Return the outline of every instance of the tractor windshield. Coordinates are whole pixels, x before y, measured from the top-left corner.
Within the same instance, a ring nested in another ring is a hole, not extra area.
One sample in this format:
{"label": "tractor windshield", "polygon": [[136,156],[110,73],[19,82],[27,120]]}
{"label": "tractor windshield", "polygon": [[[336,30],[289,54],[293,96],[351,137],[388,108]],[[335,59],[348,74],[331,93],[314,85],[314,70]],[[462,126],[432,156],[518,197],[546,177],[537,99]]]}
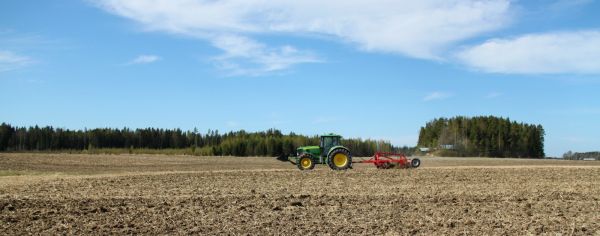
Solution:
{"label": "tractor windshield", "polygon": [[340,145],[340,138],[338,137],[331,137],[332,141],[332,146],[336,146]]}
{"label": "tractor windshield", "polygon": [[340,137],[338,136],[323,136],[321,139],[321,146],[323,149],[325,154],[326,154],[331,147],[340,145]]}

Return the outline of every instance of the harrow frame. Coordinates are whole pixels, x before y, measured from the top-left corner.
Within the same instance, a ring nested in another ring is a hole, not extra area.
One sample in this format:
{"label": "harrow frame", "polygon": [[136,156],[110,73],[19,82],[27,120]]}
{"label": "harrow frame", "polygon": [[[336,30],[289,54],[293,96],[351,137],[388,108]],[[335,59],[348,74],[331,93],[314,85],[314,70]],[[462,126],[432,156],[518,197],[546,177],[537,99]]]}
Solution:
{"label": "harrow frame", "polygon": [[380,152],[376,152],[373,157],[367,160],[363,160],[354,162],[355,163],[371,163],[375,165],[379,169],[402,168],[416,168],[420,166],[420,159],[416,158],[411,159],[407,158],[404,154],[400,153]]}

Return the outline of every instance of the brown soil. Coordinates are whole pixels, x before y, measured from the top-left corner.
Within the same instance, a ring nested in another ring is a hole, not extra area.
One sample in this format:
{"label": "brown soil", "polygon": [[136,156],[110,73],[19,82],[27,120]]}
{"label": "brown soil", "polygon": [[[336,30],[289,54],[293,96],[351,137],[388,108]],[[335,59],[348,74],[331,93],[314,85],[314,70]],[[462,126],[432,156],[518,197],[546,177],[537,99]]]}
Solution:
{"label": "brown soil", "polygon": [[0,154],[0,234],[250,234],[254,235],[271,234],[402,234],[477,234],[553,234],[600,235],[600,162],[463,158],[422,158],[422,168],[379,170],[373,166],[356,164],[352,171],[332,171],[321,165],[312,171],[298,171],[294,165],[269,158],[101,155],[37,154]]}

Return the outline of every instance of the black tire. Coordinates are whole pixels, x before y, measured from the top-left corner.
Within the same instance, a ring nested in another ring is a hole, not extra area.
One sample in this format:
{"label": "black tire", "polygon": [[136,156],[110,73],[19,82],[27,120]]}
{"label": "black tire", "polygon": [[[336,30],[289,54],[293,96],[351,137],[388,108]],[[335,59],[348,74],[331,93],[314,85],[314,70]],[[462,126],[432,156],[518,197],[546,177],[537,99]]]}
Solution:
{"label": "black tire", "polygon": [[[330,152],[327,159],[327,163],[330,168],[334,170],[345,170],[349,168],[352,168],[352,156],[351,156],[349,151],[343,148],[338,148]],[[336,156],[337,155],[342,155],[346,157],[345,161],[341,161],[339,158],[342,158],[339,156],[338,157],[337,161],[333,159],[337,157]]]}
{"label": "black tire", "polygon": [[416,158],[415,158],[411,160],[411,167],[416,168],[420,166],[421,164],[421,163],[420,159]]}
{"label": "black tire", "polygon": [[[300,156],[296,164],[299,169],[302,170],[310,170],[314,169],[315,165],[315,163],[311,155],[305,155],[307,154]],[[309,164],[305,164],[307,163],[307,160]]]}

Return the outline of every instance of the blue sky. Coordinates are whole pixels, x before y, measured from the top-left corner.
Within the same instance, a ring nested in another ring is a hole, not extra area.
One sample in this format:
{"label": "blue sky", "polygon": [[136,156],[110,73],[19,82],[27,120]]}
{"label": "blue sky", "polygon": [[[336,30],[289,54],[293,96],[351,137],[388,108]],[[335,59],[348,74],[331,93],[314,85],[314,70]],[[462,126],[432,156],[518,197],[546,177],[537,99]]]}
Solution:
{"label": "blue sky", "polygon": [[350,137],[386,139],[397,145],[415,145],[420,127],[430,120],[439,117],[491,115],[507,117],[513,120],[543,125],[546,132],[546,155],[558,156],[567,151],[591,151],[600,149],[600,14],[600,2],[590,0],[528,1],[491,0],[487,1],[399,1],[384,0],[366,1],[247,1],[155,0],[151,1],[77,0],[44,1],[9,0],[0,4],[0,121],[20,126],[47,125],[75,129],[102,127],[153,127],[227,131],[243,129],[253,131],[275,128],[309,135],[334,132]]}

